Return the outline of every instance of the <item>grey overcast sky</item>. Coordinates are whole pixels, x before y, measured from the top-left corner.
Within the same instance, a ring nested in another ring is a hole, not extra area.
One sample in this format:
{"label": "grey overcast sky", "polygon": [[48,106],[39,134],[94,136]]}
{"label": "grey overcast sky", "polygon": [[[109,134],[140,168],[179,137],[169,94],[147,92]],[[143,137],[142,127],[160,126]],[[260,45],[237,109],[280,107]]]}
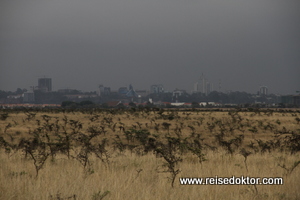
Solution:
{"label": "grey overcast sky", "polygon": [[214,84],[214,88],[218,89],[218,83],[221,79],[221,91],[244,91],[252,93],[256,93],[260,85],[267,85],[270,93],[289,94],[294,94],[296,90],[300,90],[300,0],[294,0],[25,0],[1,0],[0,7],[0,90],[6,90],[15,91],[17,87],[26,88],[37,85],[37,79],[45,76],[52,78],[53,90],[69,88],[87,91],[95,91],[100,83],[115,90],[122,86],[133,85],[135,89],[149,89],[151,84],[163,84],[166,90],[170,91],[176,88],[191,91],[195,82],[199,80],[202,73]]}

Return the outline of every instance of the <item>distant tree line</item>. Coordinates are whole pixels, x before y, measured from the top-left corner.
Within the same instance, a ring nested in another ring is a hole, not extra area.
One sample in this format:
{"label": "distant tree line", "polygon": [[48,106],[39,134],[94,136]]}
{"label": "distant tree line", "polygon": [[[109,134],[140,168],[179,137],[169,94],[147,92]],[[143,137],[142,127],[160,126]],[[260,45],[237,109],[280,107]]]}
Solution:
{"label": "distant tree line", "polygon": [[[77,90],[74,90],[74,94],[70,93],[67,94],[59,92],[43,92],[38,90],[34,90],[35,103],[40,104],[62,104],[63,101],[68,106],[72,105],[74,106],[86,106],[91,102],[95,104],[101,105],[105,106],[105,103],[112,101],[116,101],[137,102],[141,103],[148,102],[150,98],[154,102],[190,102],[188,103],[197,102],[195,103],[204,102],[214,102],[222,104],[253,104],[259,102],[263,104],[276,104],[280,103],[280,99],[275,95],[273,94],[262,96],[257,95],[244,92],[234,92],[226,93],[214,91],[206,95],[202,93],[184,93],[179,96],[174,96],[172,92],[167,93],[151,94],[144,97],[139,98],[135,97],[126,97],[123,95],[117,93],[113,93],[103,96],[96,96],[96,92],[91,92],[83,93]],[[4,99],[11,95],[22,94],[28,90],[18,88],[15,92],[7,91],[0,91],[0,99]],[[94,97],[85,98],[70,99],[66,96],[71,94],[76,95],[81,94],[90,95]],[[84,105],[80,102],[85,102]],[[69,103],[73,101],[73,104]]]}

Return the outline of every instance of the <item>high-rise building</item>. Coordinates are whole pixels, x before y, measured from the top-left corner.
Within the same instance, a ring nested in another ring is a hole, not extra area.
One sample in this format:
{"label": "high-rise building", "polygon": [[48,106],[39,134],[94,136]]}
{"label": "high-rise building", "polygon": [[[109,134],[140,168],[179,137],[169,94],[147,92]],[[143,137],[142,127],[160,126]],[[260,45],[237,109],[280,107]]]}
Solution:
{"label": "high-rise building", "polygon": [[206,89],[205,94],[207,95],[213,91],[213,84],[208,82],[206,82]]}
{"label": "high-rise building", "polygon": [[259,92],[260,95],[268,95],[268,88],[265,86],[261,86]]}
{"label": "high-rise building", "polygon": [[205,77],[203,73],[202,74],[200,78],[200,87],[199,88],[201,93],[205,94],[206,96],[207,94],[207,89],[208,87],[207,86],[208,82]]}
{"label": "high-rise building", "polygon": [[201,92],[205,94],[206,94],[206,87],[207,89],[206,84],[206,80],[203,74],[202,75],[200,79],[201,83]]}
{"label": "high-rise building", "polygon": [[199,80],[199,81],[194,84],[194,92],[200,92],[206,95],[207,95],[213,91],[213,83],[210,83],[205,77],[203,73],[202,74]]}
{"label": "high-rise building", "polygon": [[199,89],[199,85],[197,81],[195,84],[194,82],[194,87],[193,92],[197,93]]}
{"label": "high-rise building", "polygon": [[118,93],[122,95],[126,95],[127,94],[129,90],[128,91],[127,87],[121,87],[118,89]]}
{"label": "high-rise building", "polygon": [[163,85],[159,84],[157,85],[151,85],[150,89],[150,93],[154,93],[158,94],[159,93],[163,93],[164,91]]}
{"label": "high-rise building", "polygon": [[38,81],[38,89],[43,91],[48,92],[52,91],[52,79],[50,78],[39,78]]}
{"label": "high-rise building", "polygon": [[126,94],[127,97],[138,97],[138,96],[134,89],[133,88],[133,87],[130,83],[129,88],[129,89],[127,93]]}
{"label": "high-rise building", "polygon": [[104,87],[103,85],[99,85],[99,88],[97,92],[98,96],[105,96],[110,95],[111,91],[110,87]]}

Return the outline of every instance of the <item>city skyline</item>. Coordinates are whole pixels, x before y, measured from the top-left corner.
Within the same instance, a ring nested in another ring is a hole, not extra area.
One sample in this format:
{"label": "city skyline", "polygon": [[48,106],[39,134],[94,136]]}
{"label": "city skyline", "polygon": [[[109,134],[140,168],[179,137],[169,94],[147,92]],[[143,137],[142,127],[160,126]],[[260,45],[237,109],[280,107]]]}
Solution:
{"label": "city skyline", "polygon": [[[139,87],[130,83],[126,85],[121,85],[116,87],[112,87],[109,85],[102,84],[102,83],[97,85],[93,88],[86,90],[81,89],[73,87],[62,87],[58,88],[52,85],[52,77],[42,76],[36,80],[36,83],[26,87],[20,86],[14,89],[10,90],[2,90],[5,91],[14,91],[19,88],[24,89],[30,92],[34,90],[45,90],[49,92],[53,91],[53,92],[61,90],[77,90],[83,92],[97,92],[100,87],[108,87],[111,91],[116,92],[121,88],[130,88],[132,84],[136,90],[145,90],[151,92],[153,86],[160,86],[163,88],[163,92],[171,92],[175,90],[183,90],[188,93],[192,93],[199,92],[207,95],[211,92],[214,91],[226,93],[231,92],[236,92],[232,90],[222,90],[221,80],[220,79],[217,86],[214,85],[214,83],[209,81],[206,77],[204,79],[204,74],[202,74],[198,81],[195,81],[193,86],[191,86],[191,89],[185,89],[181,87],[166,89],[163,84],[154,83],[145,88]],[[284,93],[275,93],[269,91],[269,86],[263,85],[257,85],[256,91],[252,92],[253,93],[242,90],[237,92],[245,92],[253,94],[261,94],[263,89],[265,94],[269,93],[274,94],[284,95]],[[298,90],[289,94],[294,94],[299,92]],[[47,82],[50,81],[50,86]],[[55,86],[55,81],[54,84]]]}
{"label": "city skyline", "polygon": [[269,88],[266,86],[259,86],[257,93],[251,93],[236,91],[231,91],[225,92],[220,91],[221,85],[219,85],[219,91],[213,90],[213,85],[203,73],[201,77],[197,83],[195,83],[194,88],[191,92],[177,88],[173,90],[167,91],[162,84],[151,85],[149,90],[137,89],[131,84],[127,87],[122,86],[117,90],[111,89],[111,87],[100,84],[97,90],[88,92],[79,90],[75,88],[71,89],[64,89],[52,90],[52,78],[44,77],[38,79],[38,86],[32,86],[30,91],[19,88],[14,92],[9,92],[1,91],[0,104],[4,105],[9,104],[22,105],[19,103],[52,104],[64,104],[67,102],[83,102],[80,104],[100,104],[104,106],[112,102],[118,103],[122,102],[127,104],[132,103],[137,103],[140,105],[146,105],[150,102],[156,105],[162,105],[166,106],[169,102],[171,106],[213,106],[211,105],[218,106],[258,106],[267,107],[298,106],[300,102],[300,94],[295,94],[285,95],[269,93]]}
{"label": "city skyline", "polygon": [[166,90],[183,89],[190,92],[200,77],[202,73],[206,74],[216,90],[221,79],[222,91],[244,91],[250,93],[256,93],[261,85],[267,85],[270,93],[281,94],[291,94],[300,89],[300,43],[299,39],[300,27],[299,1],[288,0],[283,2],[279,0],[268,1],[244,1],[234,0],[226,2],[220,0],[212,1],[192,1],[183,2],[170,0],[156,1],[123,0],[99,1],[89,0],[85,1],[75,0],[70,3],[66,1],[4,1],[0,2],[0,90],[12,91],[19,87],[27,88],[36,84],[36,80],[44,76],[53,78],[53,90],[64,88],[74,88],[84,91],[95,91],[100,83],[109,86],[113,89],[131,84],[138,89],[148,88],[153,84],[163,84]]}

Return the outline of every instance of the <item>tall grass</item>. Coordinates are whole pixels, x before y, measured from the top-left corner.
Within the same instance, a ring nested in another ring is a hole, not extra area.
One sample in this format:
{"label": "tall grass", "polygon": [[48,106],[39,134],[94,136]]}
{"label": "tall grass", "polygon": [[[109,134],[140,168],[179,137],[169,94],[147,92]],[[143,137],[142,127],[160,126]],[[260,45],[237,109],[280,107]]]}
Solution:
{"label": "tall grass", "polygon": [[[142,110],[138,111],[125,110],[121,111],[92,111],[63,113],[59,112],[2,112],[3,117],[0,121],[0,199],[143,199],[300,199],[300,192],[298,188],[300,184],[300,149],[299,142],[300,126],[295,117],[300,116],[298,111],[287,112],[263,111],[248,112],[242,111],[218,112],[211,112],[167,110]],[[216,177],[242,176],[259,177],[284,177],[284,185],[179,185],[179,177]]]}

